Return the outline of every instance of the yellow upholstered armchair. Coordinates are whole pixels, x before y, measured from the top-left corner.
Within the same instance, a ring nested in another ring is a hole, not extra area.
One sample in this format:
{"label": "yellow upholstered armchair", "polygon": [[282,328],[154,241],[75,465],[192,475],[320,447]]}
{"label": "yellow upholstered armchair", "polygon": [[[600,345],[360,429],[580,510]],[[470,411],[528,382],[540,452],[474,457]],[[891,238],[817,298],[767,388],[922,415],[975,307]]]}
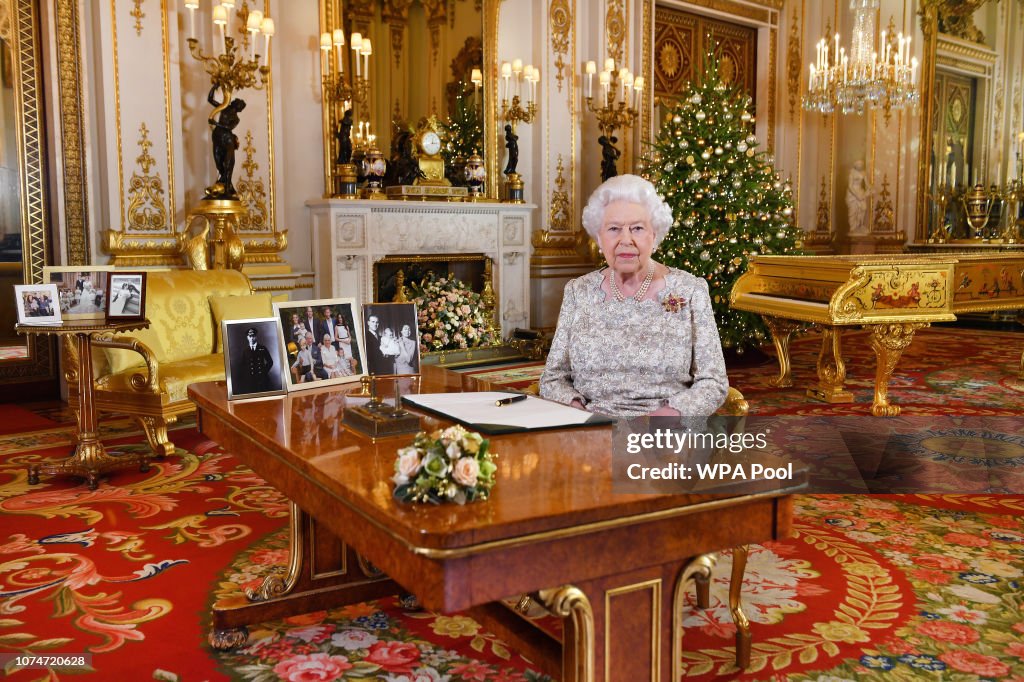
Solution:
{"label": "yellow upholstered armchair", "polygon": [[[187,385],[196,382],[224,379],[223,354],[217,346],[220,321],[214,313],[217,302],[236,295],[240,302],[254,299],[251,285],[246,275],[234,270],[169,270],[148,272],[146,291],[146,314],[151,327],[124,335],[99,335],[93,342],[93,355],[95,403],[98,411],[125,413],[134,418],[144,430],[154,453],[161,457],[175,452],[167,430],[181,415],[193,412],[195,408],[187,396]],[[71,380],[79,370],[77,350],[72,343],[63,345],[64,374],[68,379],[70,405],[77,405],[77,383]],[[262,313],[248,316],[253,317],[270,315],[270,294],[261,294]]]}

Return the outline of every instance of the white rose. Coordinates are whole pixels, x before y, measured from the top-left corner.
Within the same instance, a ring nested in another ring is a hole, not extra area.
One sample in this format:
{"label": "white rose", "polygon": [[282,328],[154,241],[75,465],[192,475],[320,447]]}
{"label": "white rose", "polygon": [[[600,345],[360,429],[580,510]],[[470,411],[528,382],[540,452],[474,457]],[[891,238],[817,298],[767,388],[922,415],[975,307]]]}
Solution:
{"label": "white rose", "polygon": [[455,463],[453,471],[453,477],[455,481],[464,486],[471,487],[476,485],[479,472],[479,465],[477,461],[474,457],[463,457]]}

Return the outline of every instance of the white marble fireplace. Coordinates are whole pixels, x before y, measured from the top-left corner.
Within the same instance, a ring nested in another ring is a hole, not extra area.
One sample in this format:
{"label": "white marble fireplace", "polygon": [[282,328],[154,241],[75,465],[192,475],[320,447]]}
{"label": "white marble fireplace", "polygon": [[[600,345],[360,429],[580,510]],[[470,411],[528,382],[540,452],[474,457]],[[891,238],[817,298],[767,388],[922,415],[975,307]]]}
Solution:
{"label": "white marble fireplace", "polygon": [[503,339],[516,327],[530,327],[530,258],[533,204],[419,202],[372,200],[317,199],[307,201],[312,227],[312,262],[316,271],[315,294],[319,298],[352,297],[365,304],[373,299],[373,264],[386,256],[407,255],[451,255],[482,254],[492,258],[494,285]]}

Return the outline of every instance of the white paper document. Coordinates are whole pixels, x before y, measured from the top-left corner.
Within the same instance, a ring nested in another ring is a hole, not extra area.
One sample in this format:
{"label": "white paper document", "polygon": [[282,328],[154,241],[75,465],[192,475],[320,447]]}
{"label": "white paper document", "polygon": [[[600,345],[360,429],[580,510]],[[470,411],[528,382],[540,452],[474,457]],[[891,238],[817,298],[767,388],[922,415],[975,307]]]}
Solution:
{"label": "white paper document", "polygon": [[509,392],[467,392],[463,393],[436,393],[404,395],[403,399],[415,405],[446,415],[455,420],[466,424],[495,425],[528,429],[550,428],[583,424],[593,417],[591,413],[533,396],[507,405],[497,406],[496,401],[523,395]]}

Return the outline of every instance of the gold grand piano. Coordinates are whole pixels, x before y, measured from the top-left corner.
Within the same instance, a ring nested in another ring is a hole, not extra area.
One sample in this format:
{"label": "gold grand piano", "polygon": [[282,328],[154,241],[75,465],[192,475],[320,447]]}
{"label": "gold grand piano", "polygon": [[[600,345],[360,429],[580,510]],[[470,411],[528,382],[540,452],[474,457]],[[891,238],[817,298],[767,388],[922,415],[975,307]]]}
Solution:
{"label": "gold grand piano", "polygon": [[[793,332],[809,325],[823,331],[823,343],[817,366],[819,385],[808,390],[809,396],[828,402],[852,402],[852,394],[844,389],[845,371],[841,350],[841,327],[859,326],[871,331],[870,343],[877,357],[873,416],[896,416],[901,409],[888,400],[888,383],[892,372],[916,331],[938,321],[953,321],[958,313],[1024,309],[1024,254],[985,254],[813,256],[757,256],[751,259],[749,270],[736,282],[729,299],[733,308],[761,314],[772,334],[781,372],[771,383],[779,387],[792,386],[788,345]],[[1020,372],[1024,379],[1024,355]]]}

